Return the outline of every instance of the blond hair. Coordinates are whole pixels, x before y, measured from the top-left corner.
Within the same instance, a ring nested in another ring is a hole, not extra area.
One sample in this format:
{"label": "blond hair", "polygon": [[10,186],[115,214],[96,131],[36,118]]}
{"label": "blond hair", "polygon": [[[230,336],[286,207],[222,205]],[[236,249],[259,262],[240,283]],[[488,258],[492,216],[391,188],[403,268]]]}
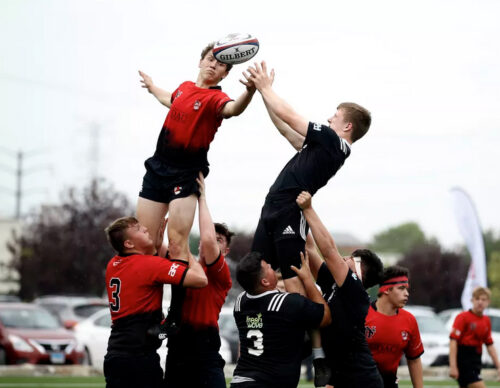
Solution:
{"label": "blond hair", "polygon": [[472,298],[478,298],[483,295],[486,295],[489,301],[491,297],[491,292],[487,287],[483,287],[479,286],[475,288],[474,289],[472,293]]}
{"label": "blond hair", "polygon": [[125,231],[130,227],[136,225],[140,222],[134,217],[122,217],[112,222],[105,230],[106,235],[109,242],[113,248],[117,253],[122,254],[124,247],[124,243],[127,238]]}

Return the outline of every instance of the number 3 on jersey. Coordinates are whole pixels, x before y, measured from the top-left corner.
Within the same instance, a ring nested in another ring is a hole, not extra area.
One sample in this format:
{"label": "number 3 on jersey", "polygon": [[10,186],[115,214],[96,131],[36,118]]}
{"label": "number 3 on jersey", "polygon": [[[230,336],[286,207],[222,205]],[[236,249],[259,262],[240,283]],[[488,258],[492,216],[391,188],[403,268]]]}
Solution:
{"label": "number 3 on jersey", "polygon": [[247,334],[247,338],[253,340],[253,347],[249,346],[248,350],[249,354],[251,354],[255,356],[259,356],[263,354],[264,349],[263,340],[263,334],[260,330],[256,330],[252,329],[254,330],[249,330]]}
{"label": "number 3 on jersey", "polygon": [[121,286],[121,282],[120,278],[111,278],[110,281],[109,287],[113,289],[112,294],[111,292],[112,301],[109,302],[111,311],[116,312],[120,311],[120,295],[119,297]]}

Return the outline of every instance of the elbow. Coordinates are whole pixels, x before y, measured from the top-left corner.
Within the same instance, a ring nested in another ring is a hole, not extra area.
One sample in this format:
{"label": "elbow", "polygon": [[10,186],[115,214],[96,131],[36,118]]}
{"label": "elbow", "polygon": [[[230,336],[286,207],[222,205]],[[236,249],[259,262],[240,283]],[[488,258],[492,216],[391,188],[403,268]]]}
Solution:
{"label": "elbow", "polygon": [[208,280],[206,276],[205,275],[201,275],[200,277],[199,275],[195,281],[195,283],[194,287],[197,288],[202,288],[207,286],[208,284]]}

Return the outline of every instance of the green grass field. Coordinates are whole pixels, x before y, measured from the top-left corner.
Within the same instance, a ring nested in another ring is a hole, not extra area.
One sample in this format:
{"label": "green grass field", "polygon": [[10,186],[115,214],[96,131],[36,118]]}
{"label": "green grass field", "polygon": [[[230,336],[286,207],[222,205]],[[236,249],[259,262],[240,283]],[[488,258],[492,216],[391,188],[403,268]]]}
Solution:
{"label": "green grass field", "polygon": [[[105,388],[104,377],[0,377],[0,388]],[[427,388],[437,387],[442,388],[447,387],[452,388],[456,388],[457,384],[453,380],[435,381],[424,381],[424,386]],[[408,380],[401,380],[399,386],[402,387],[411,387],[411,382]],[[300,388],[313,388],[313,384],[303,381],[299,385]],[[500,387],[500,382],[487,382],[487,387]],[[228,380],[228,387],[229,385],[229,378]]]}

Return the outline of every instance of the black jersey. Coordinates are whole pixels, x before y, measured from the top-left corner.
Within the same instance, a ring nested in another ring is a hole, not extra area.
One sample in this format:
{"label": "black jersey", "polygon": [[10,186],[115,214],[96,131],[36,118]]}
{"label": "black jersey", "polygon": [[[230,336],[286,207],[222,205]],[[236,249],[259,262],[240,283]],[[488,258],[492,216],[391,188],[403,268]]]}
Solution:
{"label": "black jersey", "polygon": [[300,376],[300,370],[302,346],[306,329],[318,328],[324,315],[324,305],[313,302],[299,294],[282,293],[276,290],[266,292],[256,296],[244,292],[239,295],[235,303],[234,315],[239,332],[240,344],[240,354],[234,374],[232,384],[236,385],[243,382],[255,382],[264,387],[278,387],[285,388],[297,386]]}
{"label": "black jersey", "polygon": [[317,283],[321,288],[324,298],[329,305],[332,317],[332,324],[321,330],[322,346],[325,351],[326,358],[333,369],[333,379],[332,384],[336,387],[361,387],[365,388],[382,387],[381,379],[365,338],[365,320],[369,307],[369,298],[359,278],[350,269],[342,286],[338,287],[325,263],[323,263],[318,273]]}
{"label": "black jersey", "polygon": [[334,176],[343,164],[345,160],[350,154],[350,146],[345,140],[341,138],[329,127],[319,124],[310,122],[306,136],[302,148],[285,166],[270,189],[269,195],[277,194],[281,192],[287,192],[298,193],[307,189],[313,196],[321,187],[325,186],[329,179]]}

